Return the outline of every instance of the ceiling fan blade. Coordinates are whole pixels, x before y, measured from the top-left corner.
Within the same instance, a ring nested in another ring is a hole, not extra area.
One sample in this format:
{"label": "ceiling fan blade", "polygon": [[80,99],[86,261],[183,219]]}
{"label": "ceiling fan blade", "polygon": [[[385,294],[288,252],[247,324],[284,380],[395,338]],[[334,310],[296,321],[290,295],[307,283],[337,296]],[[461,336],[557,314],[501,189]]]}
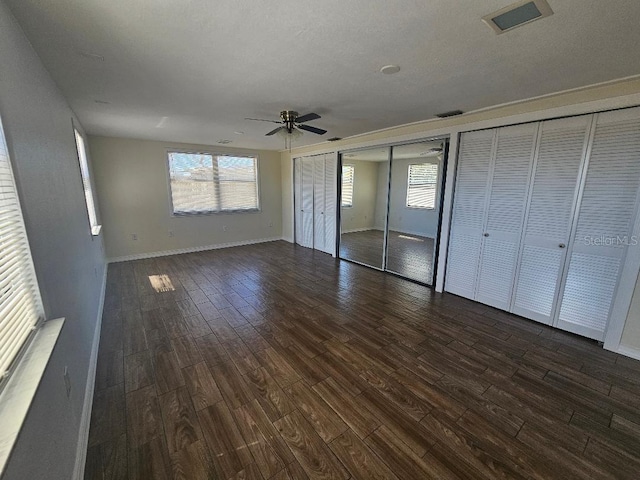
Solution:
{"label": "ceiling fan blade", "polygon": [[304,130],[320,135],[327,133],[327,131],[323,129],[318,128],[306,125],[297,125],[298,129]]}
{"label": "ceiling fan blade", "polygon": [[319,119],[322,117],[321,116],[315,113],[309,113],[304,115],[297,117],[295,121],[298,123],[302,123],[307,122],[313,120]]}
{"label": "ceiling fan blade", "polygon": [[286,127],[282,126],[281,126],[267,133],[266,136],[271,136],[277,133],[282,130],[286,129]]}
{"label": "ceiling fan blade", "polygon": [[275,123],[281,124],[283,122],[279,121],[269,120],[265,119],[251,118],[245,117],[244,119],[246,120],[259,121]]}

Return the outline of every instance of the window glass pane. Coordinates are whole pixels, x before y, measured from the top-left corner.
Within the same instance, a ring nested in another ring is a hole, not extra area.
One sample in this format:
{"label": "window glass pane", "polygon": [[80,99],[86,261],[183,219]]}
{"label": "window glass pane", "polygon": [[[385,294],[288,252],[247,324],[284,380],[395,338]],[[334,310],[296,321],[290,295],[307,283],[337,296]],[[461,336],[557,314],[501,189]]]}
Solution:
{"label": "window glass pane", "polygon": [[98,224],[94,199],[91,185],[89,169],[86,152],[86,146],[83,138],[77,130],[74,130],[77,150],[80,167],[87,210],[91,229],[93,234],[97,235],[99,233]]}
{"label": "window glass pane", "polygon": [[354,165],[342,165],[342,191],[341,206],[346,207],[351,207],[353,204],[353,194],[354,172]]}
{"label": "window glass pane", "polygon": [[221,210],[254,210],[259,208],[258,201],[256,166],[256,159],[249,157],[236,157],[220,156],[218,159],[218,173],[219,175]]}
{"label": "window glass pane", "polygon": [[435,209],[438,172],[438,164],[435,163],[409,164],[407,195],[407,199],[406,203],[407,207]]}
{"label": "window glass pane", "polygon": [[169,158],[170,181],[173,210],[174,214],[187,214],[245,210],[257,210],[259,206],[257,174],[257,161],[256,157],[216,156],[211,154],[170,152]]}

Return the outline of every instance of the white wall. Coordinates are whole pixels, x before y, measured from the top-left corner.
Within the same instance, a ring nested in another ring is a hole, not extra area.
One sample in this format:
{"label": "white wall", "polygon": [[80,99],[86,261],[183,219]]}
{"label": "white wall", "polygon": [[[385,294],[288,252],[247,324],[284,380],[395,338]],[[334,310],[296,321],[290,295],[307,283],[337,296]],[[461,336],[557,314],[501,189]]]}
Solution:
{"label": "white wall", "polygon": [[343,233],[364,230],[374,229],[375,214],[378,180],[378,162],[343,159],[344,165],[354,165],[353,207],[341,207],[341,229]]}
{"label": "white wall", "polygon": [[[71,479],[74,465],[92,345],[101,297],[105,266],[102,237],[91,237],[72,127],[73,113],[43,66],[5,4],[0,0],[0,109],[19,191],[29,240],[47,318],[66,317],[66,321],[5,471],[3,480],[48,479]],[[70,399],[66,394],[63,376],[65,365],[69,370],[72,387]]]}
{"label": "white wall", "polygon": [[[98,201],[101,208],[107,255],[109,259],[146,255],[154,253],[276,238],[282,238],[282,218],[281,165],[279,152],[248,150],[208,146],[94,136],[89,136],[89,144],[93,160]],[[226,213],[197,216],[171,216],[170,197],[168,184],[167,151],[171,148],[218,153],[249,154],[258,156],[260,199],[261,211],[256,213]],[[137,234],[137,240],[132,239],[132,234]]]}
{"label": "white wall", "polygon": [[[390,229],[398,232],[424,236],[434,238],[437,233],[439,213],[439,203],[436,203],[435,209],[426,209],[410,208],[406,206],[408,167],[410,164],[421,163],[428,161],[423,158],[417,158],[413,159],[392,159],[391,189],[389,213],[389,225]],[[436,195],[437,202],[439,202],[440,189],[437,190]],[[432,160],[437,163],[437,158]]]}

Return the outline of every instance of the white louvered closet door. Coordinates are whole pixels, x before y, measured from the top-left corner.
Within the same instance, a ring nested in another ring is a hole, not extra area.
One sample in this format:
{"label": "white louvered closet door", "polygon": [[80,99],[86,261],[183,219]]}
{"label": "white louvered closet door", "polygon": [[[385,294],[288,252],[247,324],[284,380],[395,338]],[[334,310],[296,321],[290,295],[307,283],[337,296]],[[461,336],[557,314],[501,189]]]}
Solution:
{"label": "white louvered closet door", "polygon": [[483,235],[476,291],[476,299],[485,304],[506,310],[510,308],[526,203],[539,123],[506,127],[498,129],[494,159],[491,175],[490,189],[485,228]]}
{"label": "white louvered closet door", "polygon": [[636,214],[640,181],[640,108],[636,108],[598,114],[595,118],[596,125],[577,215],[574,236],[569,253],[570,258],[561,293],[561,303],[555,325],[560,328],[598,340],[603,340],[621,268],[627,249],[624,241],[629,241]]}
{"label": "white louvered closet door", "polygon": [[325,192],[324,221],[324,232],[325,236],[324,245],[324,252],[335,256],[336,240],[336,212],[337,190],[337,154],[331,153],[325,155],[325,165],[324,188]]}
{"label": "white louvered closet door", "polygon": [[294,158],[294,193],[295,215],[295,242],[301,246],[303,242],[302,204],[302,158]]}
{"label": "white louvered closet door", "polygon": [[314,172],[314,236],[313,247],[318,250],[324,251],[325,247],[325,187],[325,162],[324,155],[313,156]]}
{"label": "white louvered closet door", "polygon": [[485,214],[485,206],[487,197],[489,173],[496,133],[494,129],[462,133],[459,153],[452,220],[447,261],[447,271],[445,287],[446,291],[471,299],[475,299],[477,269],[480,255]]}
{"label": "white louvered closet door", "polygon": [[306,157],[301,159],[302,167],[302,174],[301,203],[302,207],[301,211],[302,225],[302,240],[301,245],[308,248],[313,248],[314,232],[314,159]]}
{"label": "white louvered closet door", "polygon": [[559,287],[567,252],[581,173],[593,116],[584,116],[547,121],[542,123],[529,198],[529,204],[525,222],[516,287],[511,312],[547,324],[552,324]]}

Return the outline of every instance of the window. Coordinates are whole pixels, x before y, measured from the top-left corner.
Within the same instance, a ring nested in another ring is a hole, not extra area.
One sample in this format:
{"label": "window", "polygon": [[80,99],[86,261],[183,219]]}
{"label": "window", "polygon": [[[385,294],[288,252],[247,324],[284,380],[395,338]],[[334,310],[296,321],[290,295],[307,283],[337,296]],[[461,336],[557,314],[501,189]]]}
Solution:
{"label": "window", "polygon": [[257,211],[259,207],[257,172],[257,158],[199,153],[169,152],[168,156],[172,205],[173,214],[180,215],[227,212]]}
{"label": "window", "polygon": [[354,165],[342,165],[342,182],[341,205],[343,207],[352,207],[353,203],[354,172]]}
{"label": "window", "polygon": [[422,163],[420,164],[412,164],[408,166],[408,180],[406,206],[412,208],[434,209],[436,202],[437,183],[438,175],[438,163]]}
{"label": "window", "polygon": [[101,227],[98,223],[91,184],[90,175],[86,152],[86,148],[84,140],[80,133],[75,128],[74,130],[77,150],[86,204],[91,231],[94,236],[99,235]]}
{"label": "window", "polygon": [[0,384],[6,380],[16,358],[44,315],[23,218],[1,122],[0,123],[0,256],[1,260],[0,265]]}

